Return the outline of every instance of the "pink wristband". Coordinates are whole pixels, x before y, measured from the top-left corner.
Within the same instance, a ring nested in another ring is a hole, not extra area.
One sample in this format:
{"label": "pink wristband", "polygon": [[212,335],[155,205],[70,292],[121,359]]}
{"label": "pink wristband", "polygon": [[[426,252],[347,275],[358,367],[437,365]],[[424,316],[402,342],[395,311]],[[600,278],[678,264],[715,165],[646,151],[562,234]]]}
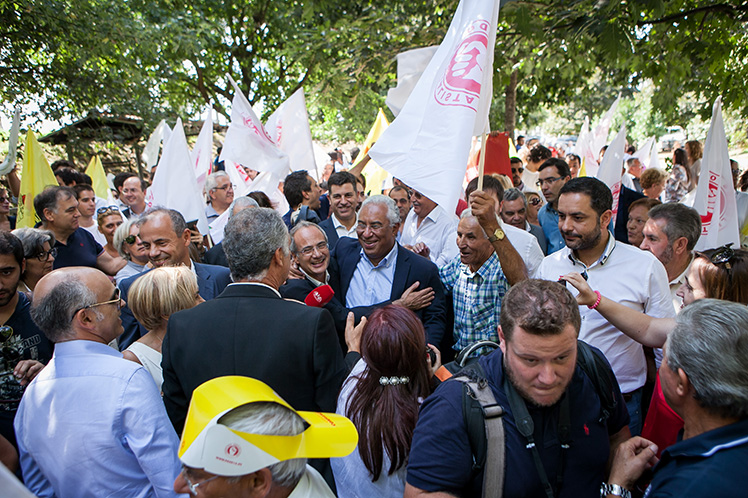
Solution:
{"label": "pink wristband", "polygon": [[596,302],[592,305],[588,305],[589,310],[590,309],[594,309],[600,304],[602,296],[601,295],[599,291],[595,291],[593,292],[597,295],[597,299]]}

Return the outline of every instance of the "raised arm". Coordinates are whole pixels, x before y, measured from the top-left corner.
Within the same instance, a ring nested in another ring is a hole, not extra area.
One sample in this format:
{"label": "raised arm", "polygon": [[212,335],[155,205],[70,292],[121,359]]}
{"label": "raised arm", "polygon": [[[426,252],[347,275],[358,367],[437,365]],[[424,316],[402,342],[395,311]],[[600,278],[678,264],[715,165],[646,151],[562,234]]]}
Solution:
{"label": "raised arm", "polygon": [[[600,302],[593,308],[619,330],[636,341],[646,346],[659,348],[663,346],[667,338],[668,333],[675,327],[675,320],[671,318],[655,318],[627,307],[612,300],[607,297],[600,295]],[[576,302],[580,305],[594,306],[598,299],[598,295],[583,278],[579,273],[573,272],[562,277],[579,291]]]}

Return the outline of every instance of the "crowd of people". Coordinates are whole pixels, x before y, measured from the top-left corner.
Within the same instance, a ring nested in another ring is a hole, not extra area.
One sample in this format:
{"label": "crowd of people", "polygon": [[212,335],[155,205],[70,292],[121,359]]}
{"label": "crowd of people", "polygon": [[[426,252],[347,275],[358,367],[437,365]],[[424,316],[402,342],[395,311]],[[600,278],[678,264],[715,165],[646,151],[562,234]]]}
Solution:
{"label": "crowd of people", "polygon": [[[17,229],[8,204],[18,186],[0,192],[0,255],[0,439],[1,483],[14,473],[35,497],[264,496],[416,497],[423,496],[593,497],[742,496],[747,477],[741,470],[748,451],[748,251],[729,245],[697,253],[702,218],[688,203],[698,179],[702,149],[698,141],[674,152],[670,174],[645,166],[632,149],[622,165],[622,189],[616,200],[604,182],[580,175],[580,159],[529,140],[511,160],[511,174],[471,179],[455,212],[395,178],[391,190],[366,192],[362,161],[352,167],[336,149],[329,169],[319,181],[305,171],[291,172],[281,184],[290,209],[280,214],[261,191],[236,198],[229,175],[217,170],[205,180],[206,216],[212,221],[228,212],[223,240],[215,246],[176,210],[145,205],[146,182],[131,172],[115,176],[116,203],[97,198],[88,178],[69,163],[55,165],[59,186],[49,186],[33,199],[39,227]],[[741,169],[732,164],[736,189]]]}

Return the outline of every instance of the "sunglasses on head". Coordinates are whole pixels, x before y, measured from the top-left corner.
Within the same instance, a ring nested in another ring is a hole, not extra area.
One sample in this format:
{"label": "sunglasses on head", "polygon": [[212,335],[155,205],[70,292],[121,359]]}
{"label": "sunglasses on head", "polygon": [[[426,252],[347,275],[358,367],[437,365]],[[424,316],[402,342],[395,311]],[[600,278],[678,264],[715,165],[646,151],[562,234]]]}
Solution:
{"label": "sunglasses on head", "polygon": [[734,244],[729,243],[717,249],[711,257],[709,258],[711,263],[715,265],[724,263],[727,270],[731,269],[730,261],[735,255],[735,251],[730,247]]}
{"label": "sunglasses on head", "polygon": [[108,212],[119,212],[119,208],[116,206],[105,206],[107,207],[102,207],[97,209],[97,214],[102,214]]}

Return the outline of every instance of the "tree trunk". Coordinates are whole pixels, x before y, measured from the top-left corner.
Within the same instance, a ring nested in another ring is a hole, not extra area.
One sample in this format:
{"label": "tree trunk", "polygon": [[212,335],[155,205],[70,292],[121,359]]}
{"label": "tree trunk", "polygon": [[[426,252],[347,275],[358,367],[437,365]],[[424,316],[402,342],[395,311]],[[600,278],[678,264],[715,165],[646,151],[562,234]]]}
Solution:
{"label": "tree trunk", "polygon": [[515,134],[516,116],[516,94],[518,79],[518,70],[516,70],[511,74],[510,83],[506,86],[505,93],[505,109],[504,130],[515,142],[514,132]]}

